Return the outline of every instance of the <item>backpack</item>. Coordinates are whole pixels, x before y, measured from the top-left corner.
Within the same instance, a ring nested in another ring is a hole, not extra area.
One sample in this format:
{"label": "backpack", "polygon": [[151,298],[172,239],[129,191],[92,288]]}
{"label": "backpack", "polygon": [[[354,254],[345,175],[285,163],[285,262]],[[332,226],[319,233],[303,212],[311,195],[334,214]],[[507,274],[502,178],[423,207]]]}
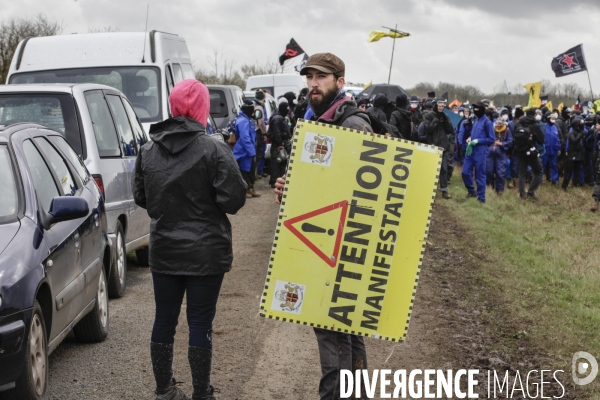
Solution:
{"label": "backpack", "polygon": [[535,147],[534,144],[533,136],[531,132],[530,125],[517,124],[514,131],[513,135],[515,150],[524,153],[528,151],[533,147]]}

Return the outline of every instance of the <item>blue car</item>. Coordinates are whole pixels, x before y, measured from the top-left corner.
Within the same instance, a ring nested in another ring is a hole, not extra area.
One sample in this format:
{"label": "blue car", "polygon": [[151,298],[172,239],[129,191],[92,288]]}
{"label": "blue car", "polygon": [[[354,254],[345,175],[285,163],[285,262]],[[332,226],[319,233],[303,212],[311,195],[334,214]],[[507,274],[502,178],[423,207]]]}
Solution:
{"label": "blue car", "polygon": [[[48,356],[72,330],[80,342],[101,342],[107,337],[109,325],[107,285],[113,251],[107,235],[107,226],[103,198],[96,184],[77,155],[60,133],[35,124],[16,124],[0,127],[0,399],[40,399],[46,397],[48,380]],[[36,112],[23,107],[22,112]]]}

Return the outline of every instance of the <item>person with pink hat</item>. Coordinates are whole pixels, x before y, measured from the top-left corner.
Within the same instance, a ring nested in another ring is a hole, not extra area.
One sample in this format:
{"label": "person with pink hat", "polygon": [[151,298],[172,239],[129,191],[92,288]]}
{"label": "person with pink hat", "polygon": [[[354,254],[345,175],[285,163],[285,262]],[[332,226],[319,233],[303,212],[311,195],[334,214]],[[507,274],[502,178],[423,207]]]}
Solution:
{"label": "person with pink hat", "polygon": [[151,220],[150,228],[149,265],[152,273],[156,310],[150,345],[151,358],[156,385],[156,400],[179,400],[190,399],[175,384],[172,367],[174,338],[184,294],[187,300],[187,319],[189,327],[189,339],[188,356],[194,389],[192,400],[214,400],[210,383],[212,355],[212,326],[220,289],[225,273],[231,270],[233,257],[231,225],[226,214],[235,214],[245,203],[247,187],[228,145],[207,135],[206,126],[210,109],[210,95],[205,85],[194,79],[186,79],[173,88],[169,100],[173,117],[149,127],[151,140],[143,146],[137,158],[133,186],[135,203],[147,210]]}

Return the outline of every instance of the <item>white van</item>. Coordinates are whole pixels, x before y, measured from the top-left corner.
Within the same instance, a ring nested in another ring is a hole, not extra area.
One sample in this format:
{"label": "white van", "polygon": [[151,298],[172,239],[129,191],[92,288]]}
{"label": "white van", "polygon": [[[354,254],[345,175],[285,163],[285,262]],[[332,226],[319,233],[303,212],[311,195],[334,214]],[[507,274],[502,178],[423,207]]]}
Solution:
{"label": "white van", "polygon": [[126,95],[147,132],[150,124],[162,121],[170,117],[168,98],[170,92],[174,85],[183,79],[194,78],[191,59],[185,40],[177,35],[156,31],[148,32],[118,32],[64,35],[32,38],[25,39],[19,45],[12,60],[7,79],[7,84],[72,83],[97,83],[113,87]]}
{"label": "white van", "polygon": [[258,89],[262,89],[277,99],[281,96],[288,92],[292,92],[298,95],[302,88],[307,88],[305,78],[297,74],[270,74],[268,75],[264,75],[252,76],[247,79],[246,91],[254,91]]}

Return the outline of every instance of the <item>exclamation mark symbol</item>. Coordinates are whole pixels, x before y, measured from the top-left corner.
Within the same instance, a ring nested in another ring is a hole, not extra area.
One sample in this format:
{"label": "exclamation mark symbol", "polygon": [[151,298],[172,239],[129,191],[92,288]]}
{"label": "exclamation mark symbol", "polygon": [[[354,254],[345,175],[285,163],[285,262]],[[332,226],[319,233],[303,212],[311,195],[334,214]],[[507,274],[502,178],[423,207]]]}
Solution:
{"label": "exclamation mark symbol", "polygon": [[336,232],[332,229],[327,230],[318,226],[308,223],[303,223],[301,227],[302,231],[306,232],[319,233],[326,233],[330,236],[333,236]]}

